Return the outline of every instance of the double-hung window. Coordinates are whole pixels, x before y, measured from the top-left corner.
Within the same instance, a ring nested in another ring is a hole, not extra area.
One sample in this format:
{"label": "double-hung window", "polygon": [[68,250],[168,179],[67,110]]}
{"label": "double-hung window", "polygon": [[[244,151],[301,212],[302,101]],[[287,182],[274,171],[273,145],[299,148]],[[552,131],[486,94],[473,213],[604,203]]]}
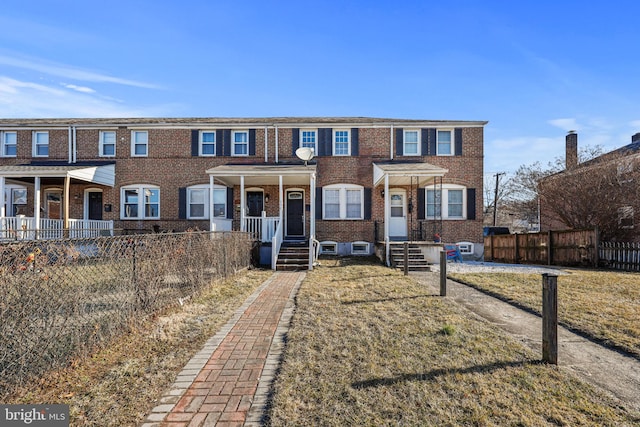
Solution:
{"label": "double-hung window", "polygon": [[466,219],[466,188],[459,185],[448,184],[438,188],[431,188],[427,187],[426,192],[426,215],[427,219]]}
{"label": "double-hung window", "polygon": [[333,154],[336,156],[350,156],[350,130],[333,130]]}
{"label": "double-hung window", "polygon": [[323,187],[323,219],[347,219],[352,220],[363,219],[364,215],[364,188],[358,185],[344,184],[336,184]]}
{"label": "double-hung window", "polygon": [[437,150],[437,155],[444,156],[450,155],[454,155],[454,134],[453,130],[442,130],[438,129],[436,132],[437,136],[437,144],[436,142]]}
{"label": "double-hung window", "polygon": [[1,142],[1,151],[0,155],[3,157],[17,157],[17,132],[0,132]]}
{"label": "double-hung window", "polygon": [[317,150],[317,131],[309,129],[302,129],[300,132],[300,147],[311,148],[316,154]]}
{"label": "double-hung window", "polygon": [[116,138],[116,131],[101,131],[99,138],[99,157],[111,157],[115,156]]}
{"label": "double-hung window", "polygon": [[233,146],[232,148],[232,152],[234,156],[247,156],[249,151],[249,131],[232,131],[232,142]]}
{"label": "double-hung window", "polygon": [[49,133],[45,131],[35,131],[33,134],[33,157],[48,157],[49,153]]}
{"label": "double-hung window", "polygon": [[418,130],[404,130],[404,134],[403,141],[404,141],[403,154],[407,156],[415,156],[420,155],[420,145],[419,141],[420,139]]}
{"label": "double-hung window", "polygon": [[209,219],[210,205],[213,213],[213,218],[227,218],[227,188],[222,186],[214,186],[213,191],[213,205],[209,204],[210,192],[210,187],[207,185],[198,185],[187,188],[187,219]]}
{"label": "double-hung window", "polygon": [[131,157],[144,157],[148,156],[148,131],[132,131],[131,136]]}
{"label": "double-hung window", "polygon": [[216,154],[215,150],[216,146],[216,135],[215,131],[211,130],[212,131],[200,131],[200,136],[199,140],[200,148],[200,156],[215,156]]}
{"label": "double-hung window", "polygon": [[121,188],[121,219],[159,219],[160,215],[160,190],[157,186],[138,185],[133,186],[129,186]]}

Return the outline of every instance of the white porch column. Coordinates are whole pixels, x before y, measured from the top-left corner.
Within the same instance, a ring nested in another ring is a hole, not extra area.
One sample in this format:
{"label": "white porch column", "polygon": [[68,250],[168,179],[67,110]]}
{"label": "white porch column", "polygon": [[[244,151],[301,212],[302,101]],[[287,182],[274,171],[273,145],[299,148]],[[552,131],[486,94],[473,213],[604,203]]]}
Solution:
{"label": "white porch column", "polygon": [[316,233],[315,228],[316,210],[317,208],[315,203],[316,197],[315,198],[316,190],[316,173],[312,173],[310,180],[310,208],[311,206],[310,213],[310,236],[314,238]]}
{"label": "white porch column", "polygon": [[240,175],[240,201],[241,206],[240,213],[241,213],[240,218],[241,223],[240,224],[240,231],[246,231],[245,216],[245,178],[243,174],[241,177]]}
{"label": "white porch column", "polygon": [[63,227],[68,233],[69,227],[69,207],[70,185],[70,175],[66,175],[64,183],[64,218]]}
{"label": "white porch column", "polygon": [[40,223],[40,208],[41,204],[40,200],[41,196],[41,181],[40,177],[35,177],[34,182],[34,215],[35,227],[36,239],[38,236],[41,224]]}
{"label": "white porch column", "polygon": [[4,176],[0,176],[0,217],[5,217],[6,215],[5,200],[5,178]]}
{"label": "white porch column", "polygon": [[390,264],[390,253],[389,232],[390,210],[390,205],[389,182],[389,177],[388,173],[385,173],[384,180],[384,237],[386,249],[386,263],[388,267]]}
{"label": "white porch column", "polygon": [[208,208],[210,220],[210,231],[216,231],[214,226],[214,222],[213,220],[214,216],[213,205],[213,193],[214,179],[212,175],[210,175],[209,198],[209,204]]}
{"label": "white porch column", "polygon": [[[283,215],[284,213],[284,198],[283,183],[283,179],[282,175],[279,175],[279,217],[281,222],[284,221]],[[284,234],[284,230],[283,228],[283,232]]]}

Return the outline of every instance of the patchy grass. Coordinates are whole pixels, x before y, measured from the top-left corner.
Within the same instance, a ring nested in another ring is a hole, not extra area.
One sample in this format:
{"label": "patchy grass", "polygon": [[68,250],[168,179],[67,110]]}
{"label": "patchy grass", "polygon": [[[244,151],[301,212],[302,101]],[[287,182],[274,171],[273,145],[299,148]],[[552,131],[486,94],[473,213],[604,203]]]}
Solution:
{"label": "patchy grass", "polygon": [[453,302],[436,296],[412,279],[388,268],[357,260],[333,259],[324,261],[306,277],[297,298],[297,308],[289,334],[282,368],[276,383],[269,421],[272,426],[305,425],[341,426],[346,425],[439,425],[446,426],[469,425],[481,426],[504,425],[532,426],[549,425],[578,425],[621,426],[639,423],[638,415],[629,414],[592,388],[554,366],[540,363],[538,357],[504,332],[473,316]]}
{"label": "patchy grass", "polygon": [[70,367],[47,374],[36,383],[20,389],[3,402],[14,404],[60,403],[70,405],[71,426],[134,426],[139,424],[189,360],[222,325],[255,289],[271,275],[271,271],[250,270],[223,281],[216,282],[198,297],[181,307],[175,307],[142,325],[134,325],[133,332],[113,340],[109,345],[89,356],[74,361]]}
{"label": "patchy grass", "polygon": [[[558,314],[560,323],[614,347],[618,348],[640,357],[640,276],[636,273],[629,273],[568,269],[567,274],[558,276]],[[508,301],[515,302],[538,313],[542,311],[542,280],[540,275],[532,274],[502,273],[481,273],[459,274],[449,275],[451,278],[496,295]]]}

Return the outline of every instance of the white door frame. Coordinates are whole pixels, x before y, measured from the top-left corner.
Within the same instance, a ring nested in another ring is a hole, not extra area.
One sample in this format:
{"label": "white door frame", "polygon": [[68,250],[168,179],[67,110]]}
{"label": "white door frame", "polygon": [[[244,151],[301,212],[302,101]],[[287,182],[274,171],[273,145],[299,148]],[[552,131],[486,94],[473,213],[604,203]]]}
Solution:
{"label": "white door frame", "polygon": [[[407,230],[407,190],[398,188],[389,190],[389,201],[390,205],[389,214],[389,237],[401,237],[406,238],[408,237]],[[394,206],[393,202],[394,196],[402,195],[402,216],[393,216],[393,208],[399,206]]]}

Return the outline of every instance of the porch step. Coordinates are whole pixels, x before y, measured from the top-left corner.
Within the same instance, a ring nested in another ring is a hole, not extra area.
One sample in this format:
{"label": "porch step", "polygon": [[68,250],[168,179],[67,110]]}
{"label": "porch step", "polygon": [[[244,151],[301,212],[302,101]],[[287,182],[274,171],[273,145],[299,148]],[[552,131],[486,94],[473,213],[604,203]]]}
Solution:
{"label": "porch step", "polygon": [[[430,265],[424,256],[419,246],[415,245],[409,244],[407,253],[408,267],[409,271],[430,271]],[[390,248],[390,257],[392,266],[397,269],[404,269],[404,244],[392,244]]]}
{"label": "porch step", "polygon": [[300,241],[293,242],[283,242],[276,263],[276,271],[286,271],[307,270],[309,262],[309,251],[308,242]]}

